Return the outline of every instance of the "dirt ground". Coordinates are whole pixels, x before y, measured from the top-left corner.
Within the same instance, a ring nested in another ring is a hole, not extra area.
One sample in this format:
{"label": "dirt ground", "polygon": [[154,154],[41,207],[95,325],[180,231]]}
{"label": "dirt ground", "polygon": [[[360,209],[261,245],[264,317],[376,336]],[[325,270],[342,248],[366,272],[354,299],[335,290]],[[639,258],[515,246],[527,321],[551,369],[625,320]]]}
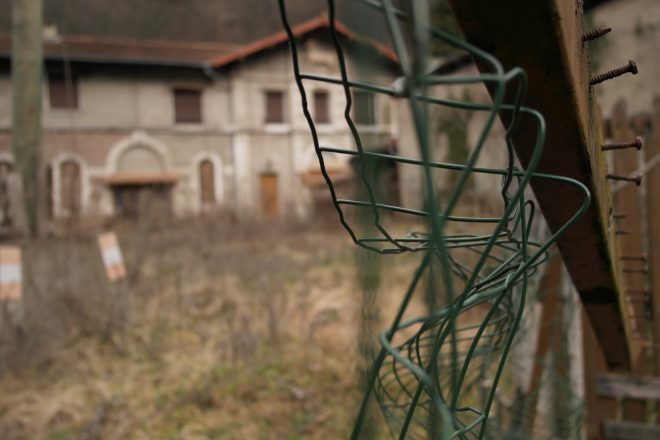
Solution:
{"label": "dirt ground", "polygon": [[[58,257],[57,273],[41,284],[40,296],[30,299],[31,287],[26,287],[26,302],[32,309],[16,312],[5,306],[2,325],[4,349],[3,370],[0,376],[0,438],[5,440],[180,439],[346,439],[361,395],[358,384],[357,326],[361,297],[356,271],[356,250],[342,230],[312,229],[299,225],[235,225],[199,220],[175,225],[115,227],[130,271],[128,281],[111,285],[103,278],[92,238],[69,238],[36,246],[52,249],[71,249]],[[383,257],[383,277],[377,295],[379,332],[387,322],[418,258],[414,256]],[[79,280],[73,274],[92,272],[95,276]],[[7,324],[13,319],[27,321],[18,327]],[[56,289],[53,279],[68,279]]]}

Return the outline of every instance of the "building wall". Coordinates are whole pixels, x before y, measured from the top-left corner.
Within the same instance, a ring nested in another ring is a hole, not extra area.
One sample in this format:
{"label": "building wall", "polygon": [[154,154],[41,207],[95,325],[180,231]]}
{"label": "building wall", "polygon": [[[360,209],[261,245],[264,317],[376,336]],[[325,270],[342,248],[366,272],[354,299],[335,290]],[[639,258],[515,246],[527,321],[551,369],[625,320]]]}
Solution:
{"label": "building wall", "polygon": [[[304,183],[302,178],[305,173],[319,168],[308,123],[303,114],[301,97],[294,79],[290,56],[287,50],[278,50],[261,56],[257,56],[233,68],[229,76],[231,99],[234,118],[233,125],[234,138],[239,209],[245,215],[258,214],[260,197],[259,176],[266,172],[276,172],[279,178],[281,192],[280,211],[299,218],[307,218],[313,214],[310,210],[311,191]],[[346,102],[344,91],[341,86],[315,81],[305,81],[305,89],[313,116],[312,96],[315,89],[329,92],[330,122],[325,124],[316,123],[320,145],[355,150],[355,143],[344,117]],[[309,39],[301,48],[302,71],[338,78],[339,70],[335,52],[331,46],[316,39]],[[379,95],[376,100],[376,125],[368,127],[359,127],[363,134],[379,141],[365,144],[365,148],[371,148],[379,144],[385,144],[394,132],[391,114],[392,104]],[[265,93],[270,90],[280,90],[284,92],[285,110],[285,124],[265,124]],[[350,167],[348,155],[329,155],[324,156],[329,167],[346,169]],[[384,74],[379,68],[377,78],[371,78],[372,82],[392,82],[395,76],[386,69]],[[360,60],[349,53],[349,76],[354,77]],[[368,59],[363,63],[370,64],[374,61]],[[240,150],[249,151],[243,155]]]}
{"label": "building wall", "polygon": [[[278,174],[278,212],[283,216],[306,217],[310,215],[310,190],[303,184],[302,175],[319,167],[308,125],[301,109],[301,99],[293,76],[290,53],[283,47],[248,58],[225,69],[208,74],[192,69],[73,66],[78,75],[78,108],[72,110],[50,109],[47,82],[44,82],[44,108],[43,163],[56,169],[66,160],[74,160],[80,165],[82,177],[82,214],[112,215],[114,204],[108,179],[118,174],[117,164],[122,154],[133,147],[148,148],[162,164],[162,172],[178,176],[172,195],[175,213],[182,216],[202,210],[198,169],[202,160],[211,159],[216,168],[217,203],[243,217],[258,217],[263,215],[261,179],[262,174]],[[330,92],[331,123],[317,125],[321,145],[355,150],[355,144],[343,115],[346,103],[343,89],[339,86],[320,83],[308,87],[309,96],[317,88]],[[203,122],[199,124],[175,124],[173,88],[189,87],[202,89]],[[338,76],[338,64],[332,47],[311,37],[304,47],[304,68],[323,75]],[[394,132],[391,102],[378,97],[376,101],[377,125],[359,128],[366,133],[367,147],[386,143]],[[11,114],[11,85],[8,71],[0,72],[0,151],[10,152]],[[265,124],[265,93],[269,90],[283,90],[285,98],[285,122],[281,124]],[[352,76],[375,71],[363,67],[355,55],[349,54],[349,68]],[[350,157],[346,155],[327,155],[329,167],[348,168]],[[371,77],[372,82],[391,83],[394,75],[382,72]],[[61,214],[57,190],[59,174],[54,172],[54,211]]]}
{"label": "building wall", "polygon": [[[221,76],[211,79],[197,72],[176,71],[156,72],[133,69],[110,70],[85,67],[78,76],[78,90],[79,104],[77,109],[50,109],[47,85],[44,81],[44,103],[42,156],[44,165],[56,168],[63,160],[74,159],[81,165],[83,180],[82,214],[100,213],[107,215],[113,214],[112,192],[103,180],[116,173],[117,152],[139,146],[151,149],[161,157],[165,166],[163,172],[175,174],[179,177],[172,193],[174,212],[181,215],[201,210],[198,168],[201,160],[209,157],[216,166],[216,178],[219,182],[216,197],[219,205],[230,205],[232,201],[232,150],[229,119],[227,81]],[[202,124],[174,124],[174,87],[198,87],[202,91]],[[11,86],[8,72],[1,72],[0,80],[0,150],[9,152],[11,148]],[[55,212],[58,213],[58,194],[54,190]]]}
{"label": "building wall", "polygon": [[[450,145],[445,124],[453,120],[460,120],[465,124],[467,154],[473,154],[487,123],[489,113],[481,111],[461,111],[438,105],[428,106],[430,116],[428,122],[428,134],[431,148],[432,161],[465,164],[465,160],[457,161],[451,156]],[[501,206],[501,178],[496,175],[473,173],[463,194],[463,200],[469,199],[480,204],[481,211],[496,210]],[[476,160],[476,167],[501,168],[505,166],[507,156],[504,130],[497,117]],[[422,209],[424,205],[423,196],[425,192],[422,185],[423,171],[422,166],[401,165],[399,170],[402,202],[403,206],[414,209]],[[429,89],[429,97],[476,103],[492,104],[487,90],[482,84],[441,85]],[[397,117],[400,121],[399,148],[402,155],[417,160],[421,159],[417,134],[414,128],[409,102],[401,100],[397,107]],[[454,190],[453,183],[459,173],[439,170],[432,172],[435,178],[436,192],[440,198],[441,206],[446,199],[445,195]],[[454,75],[467,76],[479,75],[475,66],[469,66],[456,71]]]}

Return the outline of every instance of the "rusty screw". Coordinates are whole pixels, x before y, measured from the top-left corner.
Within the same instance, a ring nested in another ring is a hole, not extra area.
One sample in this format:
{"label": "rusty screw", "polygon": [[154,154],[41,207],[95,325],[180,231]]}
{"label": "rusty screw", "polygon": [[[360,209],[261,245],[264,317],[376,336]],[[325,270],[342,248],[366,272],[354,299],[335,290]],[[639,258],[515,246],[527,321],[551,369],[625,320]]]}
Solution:
{"label": "rusty screw", "polygon": [[585,42],[593,40],[601,37],[611,32],[612,28],[608,27],[609,28],[597,28],[588,32],[584,33],[582,37],[582,41]]}
{"label": "rusty screw", "polygon": [[633,182],[638,186],[642,185],[641,184],[642,178],[641,174],[634,177],[624,176],[615,175],[611,174],[607,174],[605,178],[612,180],[616,180]]}
{"label": "rusty screw", "polygon": [[607,80],[620,76],[626,73],[631,73],[635,76],[638,72],[637,65],[632,59],[626,66],[608,71],[608,72],[594,76],[590,81],[590,85],[595,85]]}
{"label": "rusty screw", "polygon": [[637,150],[641,150],[643,146],[643,142],[642,138],[638,136],[633,142],[623,143],[607,144],[602,146],[601,150],[605,151],[610,150],[615,150],[631,148],[636,148]]}

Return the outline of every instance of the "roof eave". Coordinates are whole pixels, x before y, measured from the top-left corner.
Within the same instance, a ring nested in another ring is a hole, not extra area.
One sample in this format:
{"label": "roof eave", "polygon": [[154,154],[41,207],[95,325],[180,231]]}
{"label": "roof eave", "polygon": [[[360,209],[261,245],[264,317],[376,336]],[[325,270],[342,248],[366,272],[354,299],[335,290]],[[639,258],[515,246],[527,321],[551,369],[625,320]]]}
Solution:
{"label": "roof eave", "polygon": [[[54,54],[45,54],[43,58],[46,61],[58,61],[91,64],[119,65],[140,66],[163,67],[171,67],[197,69],[204,70],[208,65],[204,62],[192,62],[188,61],[172,60],[149,58],[130,58],[132,59],[98,56],[93,56],[69,54],[65,56]],[[11,52],[0,52],[0,58],[11,59]]]}
{"label": "roof eave", "polygon": [[[288,42],[288,35],[284,30],[245,46],[231,53],[217,57],[211,58],[207,63],[212,67],[218,69],[241,61],[275,47]],[[376,50],[379,54],[395,64],[399,64],[399,59],[395,52],[383,44],[358,35],[351,31],[342,23],[335,19],[334,27],[338,33],[361,44],[369,46]],[[319,29],[330,27],[330,21],[325,13],[317,17],[293,27],[292,32],[295,37],[299,37]]]}

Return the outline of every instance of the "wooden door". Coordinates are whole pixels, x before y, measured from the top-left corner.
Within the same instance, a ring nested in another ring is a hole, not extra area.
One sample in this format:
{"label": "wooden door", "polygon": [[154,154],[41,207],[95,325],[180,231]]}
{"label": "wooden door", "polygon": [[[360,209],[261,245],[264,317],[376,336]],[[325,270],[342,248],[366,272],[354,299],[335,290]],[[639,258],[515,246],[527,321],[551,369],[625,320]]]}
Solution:
{"label": "wooden door", "polygon": [[53,191],[54,185],[54,178],[53,167],[50,165],[46,167],[46,183],[47,205],[47,218],[51,221],[54,217],[54,195]]}
{"label": "wooden door", "polygon": [[81,173],[79,164],[71,160],[67,160],[61,164],[61,178],[60,197],[62,212],[65,217],[76,218],[80,215],[81,201]]}
{"label": "wooden door", "polygon": [[135,185],[122,185],[113,187],[114,200],[115,204],[115,211],[119,217],[134,219],[138,217],[139,207],[139,194],[140,196],[139,186]]}
{"label": "wooden door", "polygon": [[172,185],[168,184],[149,184],[143,185],[135,184],[133,185],[120,185],[113,187],[113,191],[115,204],[115,211],[119,216],[129,219],[166,219],[170,217],[173,211],[171,197],[172,189]]}
{"label": "wooden door", "polygon": [[267,218],[274,218],[278,216],[279,212],[278,187],[278,177],[276,173],[265,173],[260,176],[260,184],[262,211]]}
{"label": "wooden door", "polygon": [[210,160],[206,159],[201,162],[199,171],[200,181],[200,190],[201,201],[203,206],[213,205],[216,199],[215,188],[215,180],[214,165]]}
{"label": "wooden door", "polygon": [[10,192],[9,177],[13,170],[12,164],[4,161],[0,163],[0,226],[11,226],[12,222],[10,204],[10,197],[9,190]]}

